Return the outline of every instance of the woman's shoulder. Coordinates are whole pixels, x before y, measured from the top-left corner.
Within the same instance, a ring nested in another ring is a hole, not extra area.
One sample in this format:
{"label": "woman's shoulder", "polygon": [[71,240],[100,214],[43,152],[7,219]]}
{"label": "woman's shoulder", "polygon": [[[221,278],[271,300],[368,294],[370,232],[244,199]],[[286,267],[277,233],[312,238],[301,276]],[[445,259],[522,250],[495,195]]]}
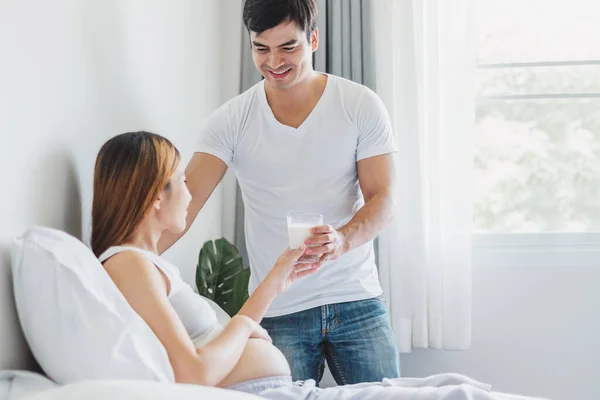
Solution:
{"label": "woman's shoulder", "polygon": [[142,253],[132,250],[125,250],[113,255],[104,262],[104,267],[106,271],[115,284],[126,297],[143,295],[143,297],[168,295],[170,290],[168,280],[163,277],[152,261]]}
{"label": "woman's shoulder", "polygon": [[140,274],[151,274],[157,272],[153,262],[151,259],[141,252],[130,249],[119,251],[106,258],[103,264],[109,274],[114,273],[121,275]]}

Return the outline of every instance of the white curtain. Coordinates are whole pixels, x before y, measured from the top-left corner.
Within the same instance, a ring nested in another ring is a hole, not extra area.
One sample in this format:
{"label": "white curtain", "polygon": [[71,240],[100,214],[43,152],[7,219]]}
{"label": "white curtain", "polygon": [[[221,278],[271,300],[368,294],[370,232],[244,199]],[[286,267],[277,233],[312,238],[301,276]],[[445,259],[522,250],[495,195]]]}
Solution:
{"label": "white curtain", "polygon": [[380,0],[372,2],[376,90],[386,104],[393,124],[399,151],[397,155],[398,197],[395,222],[380,237],[380,276],[401,353],[417,347],[440,348],[450,350],[463,350],[469,348],[471,340],[471,180],[474,119],[475,42],[472,0]]}

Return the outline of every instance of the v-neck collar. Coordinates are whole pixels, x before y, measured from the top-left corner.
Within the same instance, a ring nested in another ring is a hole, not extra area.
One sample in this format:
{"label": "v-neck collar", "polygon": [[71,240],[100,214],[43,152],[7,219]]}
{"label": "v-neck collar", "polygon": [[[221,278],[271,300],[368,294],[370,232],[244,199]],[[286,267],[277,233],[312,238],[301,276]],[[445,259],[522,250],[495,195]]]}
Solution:
{"label": "v-neck collar", "polygon": [[297,136],[301,135],[310,125],[311,120],[314,119],[319,110],[322,106],[321,105],[324,101],[324,99],[330,90],[332,76],[325,73],[321,73],[327,77],[325,88],[319,99],[309,114],[301,124],[296,128],[284,124],[277,120],[267,100],[265,84],[265,80],[263,78],[259,92],[264,107],[265,113],[271,124],[278,129],[290,134]]}

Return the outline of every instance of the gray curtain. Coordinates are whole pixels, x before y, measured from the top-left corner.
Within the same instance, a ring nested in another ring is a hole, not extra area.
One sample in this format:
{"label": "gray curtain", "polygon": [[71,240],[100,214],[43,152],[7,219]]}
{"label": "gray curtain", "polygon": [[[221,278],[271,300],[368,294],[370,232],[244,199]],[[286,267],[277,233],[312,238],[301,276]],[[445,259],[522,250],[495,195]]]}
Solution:
{"label": "gray curtain", "polygon": [[320,39],[319,49],[315,52],[314,65],[316,70],[333,74],[366,85],[374,90],[374,80],[371,50],[371,29],[370,0],[319,0],[319,13],[317,23],[319,29]]}
{"label": "gray curtain", "polygon": [[[314,55],[313,62],[315,70],[337,75],[365,85],[374,90],[374,70],[371,53],[371,31],[370,0],[319,0],[318,4],[319,10],[317,24],[319,30],[320,42],[319,47]],[[261,76],[256,69],[253,63],[249,35],[245,28],[242,31],[242,47],[240,93],[246,90],[261,80]],[[249,265],[245,239],[244,224],[244,207],[240,188],[238,184],[236,193],[235,242],[244,260],[245,265]],[[375,247],[377,255],[377,244]]]}

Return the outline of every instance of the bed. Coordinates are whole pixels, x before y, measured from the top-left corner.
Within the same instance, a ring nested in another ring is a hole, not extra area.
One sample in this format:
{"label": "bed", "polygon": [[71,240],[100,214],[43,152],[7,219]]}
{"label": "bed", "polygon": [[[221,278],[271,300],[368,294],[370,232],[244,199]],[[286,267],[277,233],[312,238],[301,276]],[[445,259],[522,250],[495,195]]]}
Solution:
{"label": "bed", "polygon": [[[142,378],[144,373],[138,375],[111,377],[111,370],[105,368],[102,374],[94,375],[95,364],[81,363],[82,368],[88,368],[87,379],[63,379],[61,367],[54,360],[72,352],[70,360],[76,364],[81,357],[69,347],[89,347],[89,340],[77,344],[75,335],[63,343],[55,339],[68,335],[66,326],[78,332],[85,325],[91,324],[93,329],[101,329],[109,317],[101,315],[99,322],[88,321],[80,322],[89,308],[67,306],[74,303],[86,303],[85,296],[105,296],[103,303],[109,303],[106,293],[92,290],[103,280],[112,283],[89,249],[78,240],[62,232],[35,227],[27,232],[34,232],[32,240],[26,247],[22,239],[15,242],[12,260],[12,272],[0,258],[0,283],[4,289],[0,295],[0,315],[5,323],[0,328],[0,400],[57,400],[84,399],[88,400],[185,399],[203,399],[246,400],[264,398],[275,400],[297,400],[324,399],[357,400],[368,399],[429,400],[540,400],[532,398],[492,391],[490,386],[456,374],[443,374],[439,376],[419,378],[405,378],[387,381],[367,393],[360,390],[364,384],[324,389],[317,394],[306,384],[293,390],[269,393],[261,397],[231,390],[193,385],[172,383],[172,376]],[[86,272],[74,280],[61,282],[57,277],[64,264],[69,264],[69,277],[79,269]],[[74,313],[67,313],[70,320],[60,326],[48,325],[53,318],[64,318],[64,312],[56,311],[57,315],[53,316],[54,309],[80,309]],[[221,323],[227,323],[229,316],[215,304],[211,302]],[[45,248],[33,246],[40,235],[46,239]],[[33,360],[32,352],[44,368],[44,373]],[[124,299],[120,300],[118,295],[115,301],[121,301],[120,307],[128,307]],[[93,343],[103,343],[97,334]],[[130,317],[140,319],[131,309]],[[115,351],[116,347],[109,347],[107,353]],[[130,357],[131,353],[118,353]],[[133,369],[131,361],[126,367]],[[116,306],[107,307],[113,312]],[[157,340],[152,333],[150,340]],[[69,370],[77,372],[79,367]]]}

